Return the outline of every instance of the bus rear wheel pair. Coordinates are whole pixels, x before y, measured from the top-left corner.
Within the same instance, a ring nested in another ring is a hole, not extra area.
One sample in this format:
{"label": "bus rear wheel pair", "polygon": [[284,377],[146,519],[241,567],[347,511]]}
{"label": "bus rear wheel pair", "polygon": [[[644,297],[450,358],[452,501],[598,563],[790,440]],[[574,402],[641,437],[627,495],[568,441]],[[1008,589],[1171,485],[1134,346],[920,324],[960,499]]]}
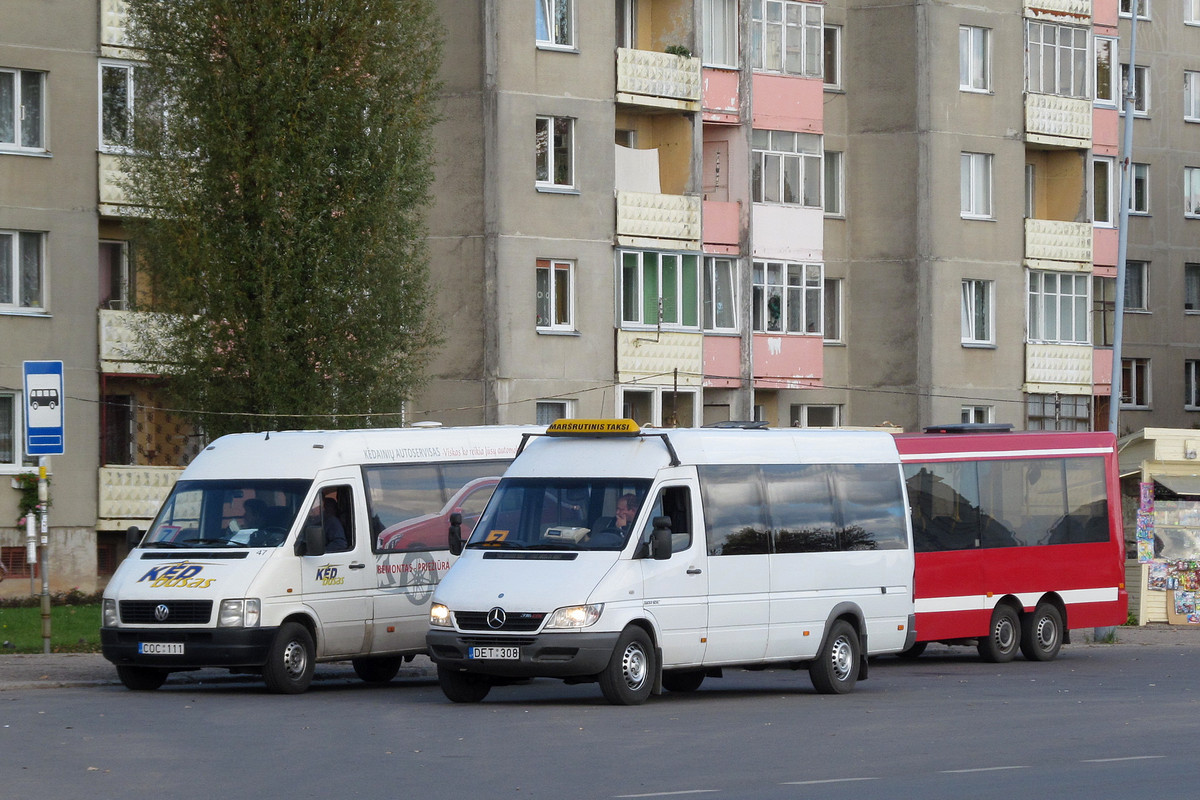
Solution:
{"label": "bus rear wheel pair", "polygon": [[1051,603],[1042,602],[1022,620],[1015,608],[1005,604],[997,605],[993,613],[988,636],[980,639],[977,648],[982,660],[994,663],[1004,663],[1013,660],[1018,650],[1030,661],[1051,661],[1058,655],[1063,639],[1063,620],[1061,612]]}

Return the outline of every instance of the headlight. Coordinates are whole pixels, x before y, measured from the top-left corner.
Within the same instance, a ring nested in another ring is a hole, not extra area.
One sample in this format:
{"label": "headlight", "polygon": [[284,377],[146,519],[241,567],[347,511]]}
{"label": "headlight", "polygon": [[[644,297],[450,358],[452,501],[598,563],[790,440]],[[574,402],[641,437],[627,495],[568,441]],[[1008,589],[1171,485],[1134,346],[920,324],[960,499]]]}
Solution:
{"label": "headlight", "polygon": [[603,603],[560,608],[554,611],[550,616],[545,626],[546,629],[581,628],[587,627],[595,623],[600,617],[603,607]]}
{"label": "headlight", "polygon": [[114,627],[118,624],[117,603],[115,599],[111,598],[104,598],[102,605],[102,625],[105,627]]}
{"label": "headlight", "polygon": [[221,602],[217,623],[218,627],[258,627],[260,619],[260,600],[255,598],[247,599],[226,599]]}
{"label": "headlight", "polygon": [[431,605],[430,614],[430,625],[436,627],[452,627],[451,613],[447,606],[439,603],[435,603]]}

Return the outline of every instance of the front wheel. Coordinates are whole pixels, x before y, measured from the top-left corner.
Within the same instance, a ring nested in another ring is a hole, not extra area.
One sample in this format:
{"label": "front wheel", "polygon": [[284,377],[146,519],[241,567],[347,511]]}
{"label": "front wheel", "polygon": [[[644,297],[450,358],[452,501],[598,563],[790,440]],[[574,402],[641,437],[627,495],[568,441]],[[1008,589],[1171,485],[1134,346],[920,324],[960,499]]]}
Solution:
{"label": "front wheel", "polygon": [[1008,605],[1001,604],[996,607],[992,616],[988,636],[980,639],[977,647],[980,657],[985,661],[996,663],[1006,663],[1014,658],[1020,645],[1020,624],[1017,612]]}
{"label": "front wheel", "polygon": [[657,667],[655,653],[649,635],[641,627],[631,626],[622,631],[608,666],[598,676],[603,695],[608,702],[615,705],[636,705],[645,702],[652,690]]}
{"label": "front wheel", "polygon": [[307,628],[296,622],[288,622],[281,626],[272,643],[263,672],[263,676],[269,691],[279,694],[296,694],[304,692],[311,683],[315,668],[315,647],[312,637]]}
{"label": "front wheel", "polygon": [[858,679],[861,658],[859,638],[854,628],[844,620],[837,620],[831,628],[826,641],[817,657],[809,666],[810,679],[819,693],[826,694],[843,694],[852,691]]}
{"label": "front wheel", "polygon": [[118,665],[116,669],[118,677],[123,685],[131,690],[140,691],[149,691],[158,689],[163,685],[169,674],[168,670],[126,665]]}
{"label": "front wheel", "polygon": [[391,681],[398,673],[403,663],[403,657],[398,656],[394,657],[354,658],[351,663],[355,673],[362,681],[370,683],[386,683]]}
{"label": "front wheel", "polygon": [[1063,638],[1063,622],[1061,614],[1056,606],[1048,603],[1038,605],[1033,613],[1026,620],[1026,624],[1023,626],[1020,649],[1026,659],[1034,661],[1051,661],[1059,654]]}
{"label": "front wheel", "polygon": [[455,671],[439,665],[437,669],[438,682],[445,696],[454,703],[476,703],[482,701],[490,691],[492,683],[486,676],[470,673]]}

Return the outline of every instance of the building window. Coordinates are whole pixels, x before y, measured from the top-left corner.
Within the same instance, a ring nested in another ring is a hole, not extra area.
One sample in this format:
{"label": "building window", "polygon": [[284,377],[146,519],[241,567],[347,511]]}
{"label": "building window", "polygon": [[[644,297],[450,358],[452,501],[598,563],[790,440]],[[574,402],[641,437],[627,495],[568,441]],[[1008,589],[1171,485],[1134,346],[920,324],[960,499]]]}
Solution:
{"label": "building window", "polygon": [[135,66],[126,64],[101,63],[100,68],[100,96],[101,100],[100,113],[100,145],[102,150],[122,150],[132,146],[134,133],[133,127],[135,108]]}
{"label": "building window", "polygon": [[1080,98],[1088,97],[1086,81],[1088,61],[1088,30],[1084,28],[1043,22],[1027,21],[1027,60],[1026,65],[1027,87],[1030,92]]}
{"label": "building window", "polygon": [[1026,400],[1027,430],[1081,431],[1090,430],[1090,398],[1083,395],[1055,395],[1028,395]]}
{"label": "building window", "polygon": [[1200,0],[1184,0],[1184,16],[1186,24],[1195,24],[1200,25]]}
{"label": "building window", "polygon": [[738,17],[737,0],[704,0],[702,8],[703,40],[703,59],[705,65],[736,68],[738,64]]}
{"label": "building window", "polygon": [[754,202],[821,208],[822,144],[820,135],[782,131],[754,130],[752,136],[752,198]]}
{"label": "building window", "polygon": [[960,26],[959,31],[960,55],[960,90],[971,92],[986,92],[991,90],[990,75],[990,29],[971,26]]}
{"label": "building window", "polygon": [[965,218],[977,218],[988,219],[992,218],[992,154],[964,153],[960,157],[960,190],[961,216]]}
{"label": "building window", "polygon": [[1149,164],[1143,163],[1131,163],[1132,180],[1129,201],[1129,212],[1139,214],[1149,214]]}
{"label": "building window", "polygon": [[0,150],[17,151],[35,151],[44,152],[45,86],[45,72],[0,68]]}
{"label": "building window", "polygon": [[1190,410],[1200,410],[1200,361],[1194,360],[1185,360],[1185,409]]}
{"label": "building window", "polygon": [[574,46],[573,30],[574,31],[572,8],[573,0],[536,0],[536,41],[539,46],[570,48]]}
{"label": "building window", "polygon": [[965,405],[961,407],[961,422],[964,424],[985,424],[994,422],[994,407],[987,405]]}
{"label": "building window", "polygon": [[651,251],[620,251],[619,256],[621,268],[621,317],[624,324],[699,329],[699,260],[697,255]]}
{"label": "building window", "polygon": [[1184,167],[1184,212],[1186,217],[1195,218],[1200,218],[1200,168],[1192,167]]}
{"label": "building window", "polygon": [[1147,299],[1148,293],[1148,261],[1126,261],[1124,296],[1124,311],[1148,311]]}
{"label": "building window", "polygon": [[823,64],[823,7],[817,4],[792,0],[761,0],[752,5],[752,38],[751,67],[756,69],[814,78],[820,77]]}
{"label": "building window", "polygon": [[1074,343],[1085,344],[1090,341],[1088,329],[1090,302],[1088,287],[1089,276],[1085,274],[1030,271],[1029,276],[1028,328],[1030,341],[1052,343]]}
{"label": "building window", "polygon": [[559,419],[568,419],[573,417],[573,401],[567,400],[536,400],[535,424],[547,426]]}
{"label": "building window", "polygon": [[1184,264],[1185,274],[1185,311],[1196,312],[1200,312],[1200,264],[1192,263]]}
{"label": "building window", "polygon": [[1110,227],[1115,227],[1115,208],[1117,204],[1116,187],[1117,183],[1114,179],[1115,159],[1108,157],[1093,157],[1092,182],[1092,194],[1093,222],[1095,226]]}
{"label": "building window", "polygon": [[1095,276],[1093,280],[1093,294],[1092,315],[1093,337],[1096,347],[1112,347],[1114,343],[1115,329],[1115,290],[1116,282],[1115,278]]}
{"label": "building window", "polygon": [[43,306],[44,264],[44,233],[0,230],[0,312],[7,310],[41,310]]}
{"label": "building window", "polygon": [[844,216],[844,153],[836,151],[824,151],[824,186],[823,190],[824,204],[824,211],[826,215],[839,217]]}
{"label": "building window", "polygon": [[826,343],[839,343],[843,341],[842,334],[842,280],[826,278],[823,283],[823,321],[823,335]]}
{"label": "building window", "polygon": [[5,570],[0,574],[8,578],[28,578],[34,576],[32,566],[26,561],[27,549],[23,546],[0,547],[0,564]]}
{"label": "building window", "polygon": [[564,117],[538,117],[536,121],[535,146],[536,159],[536,181],[538,187],[560,189],[574,187],[573,170],[573,119]]}
{"label": "building window", "polygon": [[963,345],[990,345],[994,343],[993,321],[994,311],[993,304],[994,282],[985,280],[964,279],[962,283],[961,324],[961,340]]}
{"label": "building window", "polygon": [[100,241],[99,249],[100,308],[121,310],[129,308],[132,295],[131,286],[129,243],[124,241]]}
{"label": "building window", "polygon": [[105,395],[103,399],[102,415],[104,432],[102,462],[106,465],[132,465],[136,463],[136,403],[132,395]]}
{"label": "building window", "polygon": [[842,26],[826,25],[824,29],[824,42],[823,67],[824,83],[827,88],[837,89],[841,87],[841,56]]}
{"label": "building window", "polygon": [[573,296],[573,263],[565,261],[538,259],[536,263],[536,329],[551,331],[574,331]]}
{"label": "building window", "polygon": [[1114,70],[1117,62],[1118,44],[1118,39],[1114,37],[1103,37],[1097,36],[1094,40],[1094,100],[1097,105],[1116,107],[1118,103],[1117,90],[1118,82],[1115,78]]}
{"label": "building window", "polygon": [[[1149,67],[1135,64],[1134,69],[1133,106],[1135,115],[1143,116],[1148,114],[1150,97],[1149,86]],[[1125,93],[1129,94],[1129,66],[1125,64],[1121,67],[1122,88]]]}
{"label": "building window", "polygon": [[635,388],[618,387],[618,405],[621,417],[631,419],[643,426],[666,427],[686,427],[700,424],[699,414],[702,409],[698,401],[698,392],[691,390],[676,390],[671,387],[648,386]]}
{"label": "building window", "polygon": [[1151,399],[1150,394],[1150,358],[1123,358],[1121,365],[1121,408],[1149,408]]}
{"label": "building window", "polygon": [[704,283],[703,306],[704,329],[708,331],[737,331],[737,277],[736,260],[732,258],[714,257],[706,257],[704,263]]}
{"label": "building window", "polygon": [[823,297],[823,266],[819,264],[805,264],[778,262],[755,261],[753,270],[752,327],[755,332],[801,333],[820,334],[823,321],[822,303]]}
{"label": "building window", "polygon": [[0,468],[7,467],[14,467],[19,465],[19,449],[20,431],[18,431],[18,419],[17,415],[18,403],[17,395],[10,393],[0,393]]}
{"label": "building window", "polygon": [[[1150,0],[1138,0],[1138,9],[1137,18],[1140,20],[1150,20]],[[1127,18],[1132,17],[1132,0],[1119,0],[1119,16]]]}
{"label": "building window", "polygon": [[827,428],[836,427],[841,424],[841,407],[837,405],[793,404],[790,408],[790,423],[791,427],[811,428],[820,427]]}
{"label": "building window", "polygon": [[1200,72],[1194,71],[1184,71],[1184,120],[1190,122],[1200,122]]}

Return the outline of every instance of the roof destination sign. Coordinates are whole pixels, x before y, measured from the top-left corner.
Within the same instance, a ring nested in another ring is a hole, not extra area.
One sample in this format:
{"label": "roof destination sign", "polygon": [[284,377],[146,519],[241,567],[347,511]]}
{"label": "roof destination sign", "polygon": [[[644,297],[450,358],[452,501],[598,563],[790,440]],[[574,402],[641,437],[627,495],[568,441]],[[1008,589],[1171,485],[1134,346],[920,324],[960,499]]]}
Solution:
{"label": "roof destination sign", "polygon": [[23,361],[25,409],[25,447],[27,455],[60,455],[64,453],[64,385],[62,361]]}

